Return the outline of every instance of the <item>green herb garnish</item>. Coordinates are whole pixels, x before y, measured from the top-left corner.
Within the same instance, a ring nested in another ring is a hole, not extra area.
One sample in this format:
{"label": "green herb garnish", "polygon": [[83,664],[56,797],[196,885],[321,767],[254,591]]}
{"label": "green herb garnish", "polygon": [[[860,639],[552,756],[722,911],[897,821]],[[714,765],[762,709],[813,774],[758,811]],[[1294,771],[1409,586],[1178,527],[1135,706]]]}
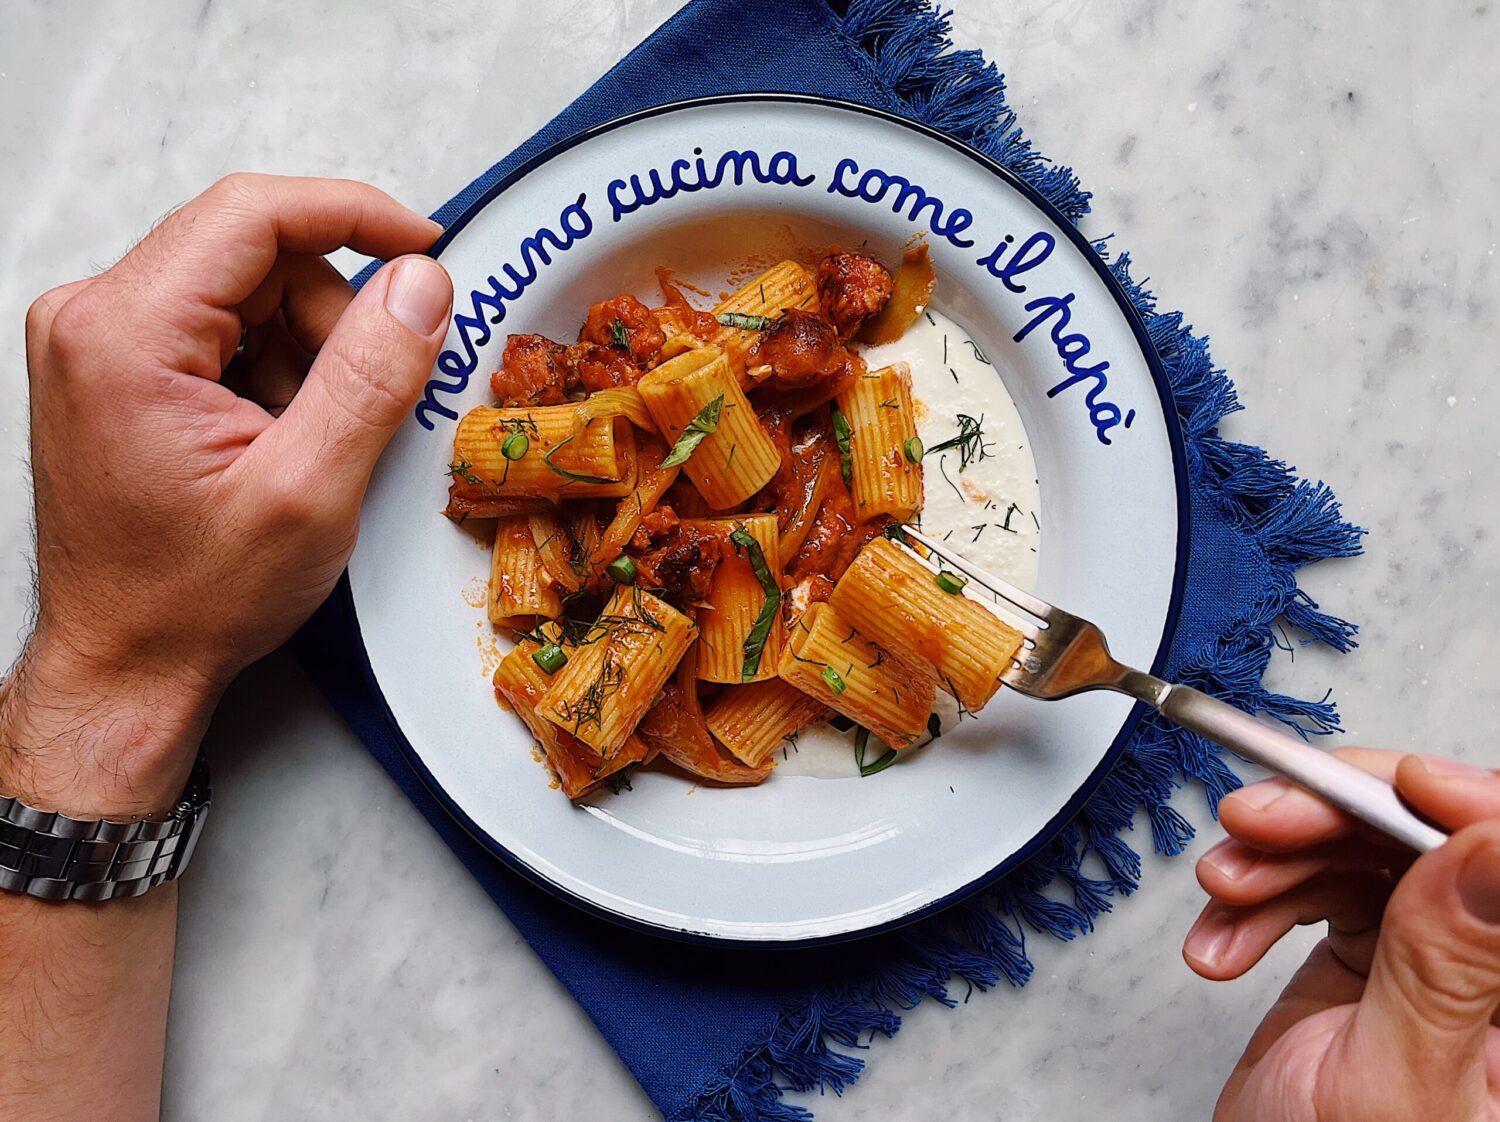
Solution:
{"label": "green herb garnish", "polygon": [[722,326],[738,329],[764,331],[774,326],[777,320],[771,317],[731,312],[725,312],[716,314],[716,321]]}
{"label": "green herb garnish", "polygon": [[[565,518],[562,523],[562,529],[567,540],[567,563],[574,572],[582,575],[588,558],[588,550],[579,535],[578,530],[579,525],[574,519]],[[584,517],[592,518],[590,514]]]}
{"label": "green herb garnish", "polygon": [[982,423],[984,419],[982,415],[977,419],[965,414],[958,414],[959,434],[928,449],[924,453],[929,455],[951,449],[958,449],[960,456],[960,474],[972,463],[982,461],[990,452],[983,439]]}
{"label": "green herb garnish", "polygon": [[619,482],[618,480],[572,472],[555,464],[552,459],[558,452],[574,440],[575,436],[570,435],[551,449],[544,457],[544,464],[557,474],[571,481],[590,484],[607,484]]}
{"label": "green herb garnish", "polygon": [[908,462],[919,465],[924,455],[924,445],[919,437],[913,436],[903,443],[903,453]]}
{"label": "green herb garnish", "polygon": [[607,574],[618,583],[629,585],[634,583],[637,573],[637,567],[633,559],[625,555],[621,555],[610,562],[606,568]]}
{"label": "green herb garnish", "polygon": [[886,769],[897,759],[897,751],[891,747],[882,756],[867,764],[864,760],[871,730],[861,726],[856,735],[854,743],[855,762],[861,777],[868,777]]}
{"label": "green herb garnish", "polygon": [[473,485],[483,485],[483,480],[471,470],[473,466],[468,460],[461,459],[450,465],[445,474]]}
{"label": "green herb garnish", "polygon": [[967,578],[959,574],[946,570],[941,570],[935,576],[935,582],[940,589],[951,595],[959,595],[967,583]]}
{"label": "green herb garnish", "polygon": [[611,325],[611,336],[615,345],[623,349],[629,349],[631,340],[630,328],[618,316]]}
{"label": "green herb garnish", "polygon": [[559,715],[572,724],[574,736],[578,735],[586,723],[601,724],[604,701],[619,690],[624,682],[624,667],[610,654],[606,654],[599,678],[589,686],[583,695],[574,703],[562,702],[557,707]]}
{"label": "green herb garnish", "polygon": [[612,793],[618,795],[623,791],[634,790],[630,781],[630,776],[636,765],[630,764],[602,780]]}
{"label": "green herb garnish", "polygon": [[632,603],[629,611],[624,614],[611,614],[598,611],[596,596],[584,589],[564,597],[562,601],[563,613],[558,621],[562,629],[561,639],[564,644],[579,647],[591,645],[617,633],[644,633],[652,631],[664,632],[666,628],[662,621],[653,614],[645,603],[642,589],[637,586],[632,588]]}
{"label": "green herb garnish", "polygon": [[852,430],[847,419],[837,404],[831,404],[830,409],[835,440],[840,456],[840,464],[843,481],[847,485],[852,484]]}
{"label": "green herb garnish", "polygon": [[742,525],[731,532],[730,539],[737,549],[742,548],[746,551],[750,565],[765,595],[763,605],[743,645],[744,653],[741,682],[750,682],[758,672],[765,645],[776,618],[781,600],[780,587],[766,560],[761,545]]}
{"label": "green herb garnish", "polygon": [[631,619],[644,625],[646,628],[664,632],[666,628],[657,617],[652,614],[645,604],[642,588],[634,587],[632,591],[632,601],[633,615],[624,618]]}
{"label": "green herb garnish", "polygon": [[554,674],[566,664],[568,659],[566,654],[559,645],[554,642],[548,642],[531,655],[536,665],[549,675]]}
{"label": "green herb garnish", "polygon": [[686,462],[706,437],[716,431],[720,420],[724,403],[724,394],[721,393],[705,405],[685,428],[675,442],[667,457],[661,463],[661,467],[666,468],[678,466]]}
{"label": "green herb garnish", "polygon": [[835,695],[842,694],[847,689],[846,684],[841,674],[831,666],[825,665],[821,672],[821,677]]}
{"label": "green herb garnish", "polygon": [[517,431],[506,437],[502,444],[501,449],[502,454],[507,461],[516,461],[524,457],[529,450],[530,444],[529,437],[522,432]]}

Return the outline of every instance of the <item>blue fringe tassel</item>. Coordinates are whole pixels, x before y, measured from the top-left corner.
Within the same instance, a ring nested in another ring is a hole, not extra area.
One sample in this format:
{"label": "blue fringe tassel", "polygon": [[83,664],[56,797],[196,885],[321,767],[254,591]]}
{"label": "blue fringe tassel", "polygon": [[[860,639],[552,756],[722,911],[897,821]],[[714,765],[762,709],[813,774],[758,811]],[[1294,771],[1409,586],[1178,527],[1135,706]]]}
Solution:
{"label": "blue fringe tassel", "polygon": [[[892,1037],[900,1027],[899,1013],[930,999],[950,1006],[1001,983],[1024,986],[1034,971],[1026,946],[1027,930],[1066,941],[1091,931],[1097,918],[1140,885],[1140,855],[1122,837],[1144,812],[1155,853],[1179,855],[1194,835],[1191,826],[1169,803],[1185,782],[1198,783],[1215,815],[1219,800],[1241,784],[1214,744],[1152,716],[1145,720],[1130,746],[1072,823],[1035,857],[991,889],[891,938],[889,953],[861,989],[819,994],[811,1003],[783,1011],[772,1031],[708,1086],[674,1122],[812,1122],[811,1112],[782,1098],[786,1090],[842,1093],[864,1070],[859,1052],[877,1035]],[[1225,417],[1241,409],[1231,381],[1212,363],[1206,338],[1195,334],[1180,312],[1159,310],[1144,281],[1133,280],[1129,254],[1112,257],[1104,240],[1094,246],[1136,306],[1168,377],[1181,415],[1191,477],[1208,479],[1239,526],[1259,543],[1276,574],[1272,586],[1249,618],[1187,663],[1170,668],[1177,678],[1251,711],[1270,714],[1306,735],[1338,731],[1338,714],[1327,698],[1309,701],[1267,691],[1261,680],[1277,640],[1277,621],[1342,652],[1355,646],[1356,625],[1327,613],[1296,584],[1296,570],[1315,561],[1358,554],[1364,531],[1346,522],[1328,485],[1298,480],[1287,465],[1258,448],[1223,439],[1216,430]],[[951,50],[949,17],[927,0],[851,0],[839,21],[844,35],[906,103],[911,117],[963,140],[1022,177],[1074,224],[1088,213],[1090,198],[1069,168],[1050,164],[1026,139],[1005,100],[1003,77],[978,51]],[[962,1000],[953,996],[955,982],[966,986]]]}

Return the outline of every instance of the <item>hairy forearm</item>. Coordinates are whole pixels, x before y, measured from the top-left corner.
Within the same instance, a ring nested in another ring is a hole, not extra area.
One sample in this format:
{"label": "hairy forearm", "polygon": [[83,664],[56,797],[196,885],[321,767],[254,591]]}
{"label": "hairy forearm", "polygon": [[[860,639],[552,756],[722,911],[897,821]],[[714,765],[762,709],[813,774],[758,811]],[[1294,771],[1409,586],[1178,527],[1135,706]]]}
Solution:
{"label": "hairy forearm", "polygon": [[[157,1118],[176,919],[176,886],[168,883],[137,898],[94,903],[49,901],[0,892],[0,1122],[98,1117],[131,1121]],[[37,807],[87,818],[157,816],[171,809],[182,790],[214,698],[208,691],[143,675],[39,635],[0,691],[0,792]]]}
{"label": "hairy forearm", "polygon": [[92,1117],[132,1122],[157,1118],[174,942],[177,892],[175,884],[166,884],[140,897],[94,904],[60,903],[13,895],[0,897],[0,1121],[50,1122]]}
{"label": "hairy forearm", "polygon": [[[239,669],[282,644],[328,595],[353,549],[361,500],[377,457],[408,413],[442,346],[453,291],[447,272],[424,254],[443,229],[374,188],[346,180],[230,175],[174,213],[105,273],[45,292],[27,312],[26,345],[36,509],[39,622],[27,654],[0,690],[0,792],[32,806],[84,819],[158,816],[174,807],[190,776],[197,745],[219,693]],[[53,904],[0,894],[0,1120],[151,1118],[157,1111],[176,899],[168,885],[133,900]],[[358,294],[319,256],[342,246],[390,261]],[[109,483],[110,502],[93,502],[102,478]]]}
{"label": "hairy forearm", "polygon": [[219,690],[191,671],[157,669],[128,654],[106,651],[43,625],[0,688],[0,794],[19,797],[31,805],[83,817],[124,819],[153,816],[169,809],[183,789]]}

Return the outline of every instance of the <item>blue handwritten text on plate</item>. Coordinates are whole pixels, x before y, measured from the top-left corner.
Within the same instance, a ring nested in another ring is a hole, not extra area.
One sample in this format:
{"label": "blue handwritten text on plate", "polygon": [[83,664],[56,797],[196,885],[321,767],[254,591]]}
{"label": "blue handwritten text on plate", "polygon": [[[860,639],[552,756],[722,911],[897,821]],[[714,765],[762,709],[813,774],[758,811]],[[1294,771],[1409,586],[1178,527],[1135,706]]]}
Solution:
{"label": "blue handwritten text on plate", "polygon": [[650,169],[644,183],[638,174],[631,174],[628,179],[614,179],[607,186],[606,193],[612,207],[612,220],[616,222],[642,207],[675,197],[679,193],[691,193],[720,186],[729,174],[736,186],[744,185],[747,170],[751,178],[763,184],[792,185],[803,188],[816,180],[812,175],[800,175],[795,155],[786,151],[777,151],[766,160],[763,168],[759,153],[752,150],[728,150],[710,167],[703,157],[703,148],[693,148],[694,161],[679,159],[672,161],[665,176],[657,169]]}
{"label": "blue handwritten text on plate", "polygon": [[[1092,353],[1093,345],[1089,337],[1076,329],[1069,331],[1076,293],[1069,292],[1062,296],[1037,296],[1027,302],[1023,308],[1034,316],[1012,337],[1019,344],[1036,329],[1051,321],[1049,331],[1052,343],[1069,376],[1046,391],[1050,399],[1078,384],[1093,381],[1085,396],[1089,419],[1101,444],[1110,445],[1109,430],[1121,424],[1128,429],[1137,415],[1133,409],[1123,413],[1119,405],[1102,397],[1108,386],[1109,361],[1099,361],[1087,366],[1083,360]],[[1038,267],[1050,257],[1057,241],[1047,231],[1037,231],[1016,247],[1014,236],[1008,235],[987,255],[977,262],[1012,293],[1025,294],[1028,288],[1017,277]]]}
{"label": "blue handwritten text on plate", "polygon": [[488,276],[488,290],[472,290],[469,294],[470,310],[456,313],[452,321],[458,333],[461,350],[447,349],[438,356],[437,370],[447,377],[430,380],[415,410],[416,420],[429,430],[434,428],[433,414],[451,420],[457,420],[457,412],[435,398],[435,393],[457,395],[464,392],[478,364],[478,350],[492,338],[491,327],[505,320],[507,302],[513,303],[536,281],[541,267],[550,265],[553,259],[548,244],[558,253],[565,252],[592,232],[593,222],[585,209],[586,195],[580,194],[576,201],[563,209],[558,222],[561,234],[545,226],[522,241],[515,256],[520,265],[508,263],[500,270],[504,278]]}
{"label": "blue handwritten text on plate", "polygon": [[947,212],[943,200],[907,178],[871,166],[852,185],[844,178],[859,172],[859,165],[852,159],[844,158],[837,164],[827,191],[851,198],[857,198],[872,204],[880,203],[894,191],[891,209],[893,213],[904,216],[909,222],[918,223],[924,211],[928,211],[928,224],[931,232],[960,248],[973,247],[975,240],[959,237],[960,233],[973,224],[973,214],[962,206]]}
{"label": "blue handwritten text on plate", "polygon": [[[467,309],[452,316],[459,346],[443,351],[436,364],[439,376],[428,382],[415,411],[416,419],[428,430],[435,429],[434,416],[456,421],[458,413],[435,395],[462,395],[478,365],[478,352],[492,339],[492,330],[555,257],[590,235],[594,228],[582,194],[559,214],[558,231],[544,226],[520,243],[513,262],[487,278],[487,287],[469,292]],[[615,224],[632,213],[683,194],[751,183],[804,188],[817,181],[817,175],[803,172],[794,153],[781,149],[766,157],[752,149],[729,149],[712,158],[695,146],[691,159],[674,159],[664,171],[656,168],[609,181],[605,191]],[[1049,399],[1087,382],[1084,400],[1099,442],[1110,445],[1109,431],[1117,427],[1129,429],[1137,414],[1107,399],[1109,361],[1087,361],[1095,350],[1091,339],[1073,323],[1075,292],[1059,295],[1033,295],[1022,307],[1031,317],[1013,337],[1018,344],[1044,326],[1067,375],[1046,392]],[[959,248],[972,248],[975,239],[962,236],[976,221],[972,211],[952,206],[913,179],[872,166],[864,169],[847,156],[834,165],[826,191],[877,206],[889,201],[891,212]],[[1057,243],[1053,233],[1037,230],[1019,243],[1009,234],[976,263],[1014,295],[1026,295],[1036,278],[1020,279],[1049,260]]]}

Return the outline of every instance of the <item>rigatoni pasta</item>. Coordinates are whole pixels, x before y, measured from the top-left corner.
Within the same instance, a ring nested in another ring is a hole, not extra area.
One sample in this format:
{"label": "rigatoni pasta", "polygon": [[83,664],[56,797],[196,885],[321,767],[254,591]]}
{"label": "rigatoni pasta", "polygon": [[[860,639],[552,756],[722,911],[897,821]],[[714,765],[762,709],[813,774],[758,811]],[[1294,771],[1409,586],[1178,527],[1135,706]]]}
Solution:
{"label": "rigatoni pasta", "polygon": [[554,619],[561,613],[561,601],[553,586],[534,539],[530,520],[526,515],[498,519],[492,551],[492,561],[488,592],[488,615],[491,623],[498,626],[522,629],[534,626],[539,619]]}
{"label": "rigatoni pasta", "polygon": [[[696,676],[703,681],[726,683],[752,682],[775,677],[782,644],[782,625],[779,607],[779,539],[776,515],[766,514],[726,520],[714,520],[710,525],[731,541],[736,531],[743,530],[753,542],[759,556],[742,540],[734,543],[734,553],[722,559],[716,569],[707,598],[697,616],[700,633]],[[771,594],[762,583],[762,574],[772,582]]]}
{"label": "rigatoni pasta", "polygon": [[[564,793],[572,800],[624,785],[637,767],[670,767],[708,785],[755,785],[772,775],[792,737],[838,715],[857,725],[851,762],[862,777],[880,772],[897,754],[866,764],[869,736],[904,750],[932,731],[932,706],[939,687],[975,710],[991,696],[1019,638],[979,605],[943,590],[920,561],[881,535],[923,510],[922,456],[910,372],[903,363],[870,370],[860,349],[873,315],[886,339],[915,321],[930,294],[931,268],[903,286],[867,254],[834,249],[814,269],[787,259],[761,273],[711,310],[697,308],[661,268],[662,307],[623,295],[591,305],[575,343],[512,334],[490,383],[498,405],[470,410],[455,428],[448,514],[454,521],[495,517],[487,612],[516,641],[492,675],[495,694],[523,718]],[[960,448],[959,472],[984,449],[977,421],[961,416]]]}
{"label": "rigatoni pasta", "polygon": [[710,507],[724,510],[738,505],[765,486],[781,465],[781,455],[761,426],[753,407],[733,375],[723,354],[717,347],[704,347],[670,359],[646,374],[639,383],[640,392],[664,437],[676,445],[695,424],[699,439],[682,466]]}
{"label": "rigatoni pasta", "polygon": [[460,419],[454,441],[454,458],[450,467],[450,498],[466,500],[550,500],[626,496],[634,490],[636,474],[634,428],[624,416],[601,418],[577,427],[577,406],[562,405],[524,408],[475,408]]}
{"label": "rigatoni pasta", "polygon": [[659,309],[658,319],[668,336],[661,352],[666,359],[705,345],[712,345],[725,354],[731,373],[747,388],[763,378],[765,371],[752,371],[747,365],[749,349],[761,338],[761,329],[743,326],[745,322],[772,321],[789,309],[811,310],[817,308],[818,298],[815,280],[809,271],[797,261],[785,260],[760,273],[714,307],[712,314],[719,326],[704,340],[692,333],[692,326],[680,308]]}
{"label": "rigatoni pasta", "polygon": [[852,476],[850,488],[857,516],[862,522],[886,514],[902,522],[910,519],[922,509],[923,492],[922,447],[918,437],[909,369],[901,362],[858,376],[837,398],[838,406],[847,423]]}
{"label": "rigatoni pasta", "polygon": [[892,541],[878,538],[863,549],[837,584],[828,604],[870,640],[886,647],[897,659],[918,670],[935,675],[941,685],[971,711],[980,710],[1001,686],[1000,677],[1022,645],[1022,635],[979,604],[963,595],[945,591],[930,568]]}
{"label": "rigatoni pasta", "polygon": [[[541,748],[564,794],[571,799],[581,798],[612,776],[642,761],[651,749],[637,737],[630,737],[622,749],[607,760],[577,739],[541,717],[537,706],[550,684],[550,678],[533,657],[542,645],[523,636],[515,648],[504,657],[492,676],[496,693],[524,722]],[[550,634],[559,634],[554,627]]]}
{"label": "rigatoni pasta", "polygon": [[569,654],[565,665],[555,673],[540,706],[542,716],[609,759],[615,755],[628,739],[698,633],[693,621],[654,595],[624,585],[616,590],[600,615]]}
{"label": "rigatoni pasta", "polygon": [[778,675],[785,681],[875,734],[890,747],[901,749],[913,745],[924,733],[935,695],[935,678],[889,656],[889,651],[867,640],[828,604],[815,604],[790,628]]}
{"label": "rigatoni pasta", "polygon": [[711,733],[727,750],[744,763],[751,766],[762,766],[790,737],[817,721],[827,718],[833,712],[820,701],[778,676],[744,685],[727,687],[708,709],[705,720]]}
{"label": "rigatoni pasta", "polygon": [[[759,319],[774,319],[788,309],[809,309],[816,306],[818,298],[814,279],[807,269],[796,262],[788,260],[779,263],[757,276],[715,307],[714,312],[722,325],[725,318],[747,316]],[[756,380],[756,375],[747,369],[746,354],[760,337],[761,331],[723,325],[709,341],[723,352],[732,372],[746,384]]]}
{"label": "rigatoni pasta", "polygon": [[752,766],[723,753],[709,733],[697,694],[696,662],[700,647],[695,645],[685,653],[673,683],[667,685],[660,700],[650,711],[639,727],[637,735],[670,762],[689,774],[717,785],[743,786],[760,784],[769,776],[774,764],[763,762]]}

